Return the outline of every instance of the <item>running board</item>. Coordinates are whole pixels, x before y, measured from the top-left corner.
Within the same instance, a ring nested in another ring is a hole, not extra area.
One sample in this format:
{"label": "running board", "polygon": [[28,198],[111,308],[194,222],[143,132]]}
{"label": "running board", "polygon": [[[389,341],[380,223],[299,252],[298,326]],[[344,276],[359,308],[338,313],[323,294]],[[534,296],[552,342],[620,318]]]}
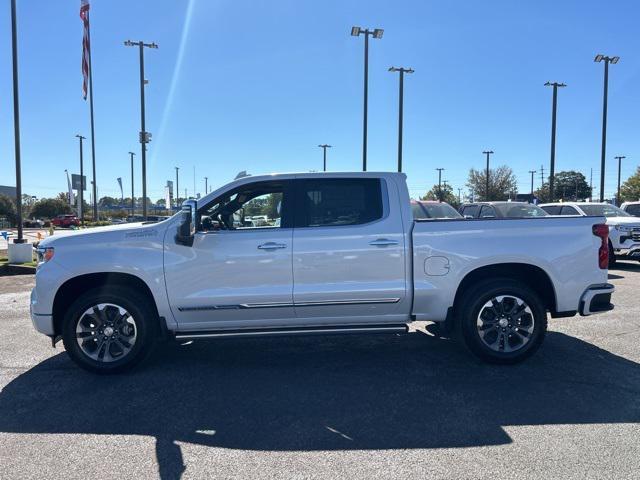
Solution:
{"label": "running board", "polygon": [[357,334],[384,333],[408,333],[408,325],[403,323],[401,324],[360,325],[321,326],[307,327],[290,327],[241,329],[231,330],[199,331],[175,331],[175,340],[182,340],[204,338],[223,338],[246,337],[277,336],[302,335]]}

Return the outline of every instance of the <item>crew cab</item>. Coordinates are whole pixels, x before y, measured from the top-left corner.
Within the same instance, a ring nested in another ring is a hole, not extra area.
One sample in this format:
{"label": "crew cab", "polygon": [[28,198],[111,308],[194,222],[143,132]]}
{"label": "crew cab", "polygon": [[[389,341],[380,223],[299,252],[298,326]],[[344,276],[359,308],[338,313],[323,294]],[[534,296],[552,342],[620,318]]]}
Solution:
{"label": "crew cab", "polygon": [[[110,373],[126,370],[142,360],[160,338],[184,340],[249,336],[368,333],[407,333],[414,330],[412,322],[434,322],[443,331],[454,331],[471,352],[490,363],[515,363],[532,355],[544,341],[548,313],[554,317],[588,315],[612,309],[611,298],[614,287],[607,283],[607,228],[602,217],[561,218],[413,220],[405,174],[362,172],[286,174],[239,178],[200,199],[185,201],[180,212],[164,222],[95,228],[60,237],[53,235],[39,243],[36,283],[31,296],[31,318],[36,329],[56,342],[61,338],[70,357],[87,371]],[[265,215],[265,225],[245,227],[244,218]]]}
{"label": "crew cab", "polygon": [[637,218],[617,207],[607,203],[584,202],[542,203],[541,208],[551,215],[576,216],[602,216],[606,218],[606,224],[610,227],[609,242],[609,268],[613,267],[617,259],[640,260],[640,219]]}

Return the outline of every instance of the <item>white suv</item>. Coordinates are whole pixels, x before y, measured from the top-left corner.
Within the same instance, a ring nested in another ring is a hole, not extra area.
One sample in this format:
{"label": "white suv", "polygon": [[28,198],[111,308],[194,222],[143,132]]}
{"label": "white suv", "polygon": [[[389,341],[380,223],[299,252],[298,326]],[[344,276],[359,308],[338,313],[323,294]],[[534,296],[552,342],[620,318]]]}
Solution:
{"label": "white suv", "polygon": [[610,204],[604,203],[569,202],[551,203],[539,205],[541,208],[551,215],[576,216],[606,216],[606,223],[609,227],[609,267],[613,266],[617,258],[621,259],[640,260],[640,218],[634,217],[625,211]]}
{"label": "white suv", "polygon": [[621,206],[620,208],[627,213],[631,215],[636,217],[640,217],[640,201],[636,201],[634,202],[624,202]]}

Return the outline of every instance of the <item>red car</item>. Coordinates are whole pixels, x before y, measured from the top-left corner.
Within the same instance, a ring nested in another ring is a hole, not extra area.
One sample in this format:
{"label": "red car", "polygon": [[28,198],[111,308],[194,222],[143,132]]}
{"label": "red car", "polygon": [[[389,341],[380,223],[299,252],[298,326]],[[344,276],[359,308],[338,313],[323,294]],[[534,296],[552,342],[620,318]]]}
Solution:
{"label": "red car", "polygon": [[78,218],[74,215],[70,214],[59,215],[54,218],[51,223],[56,227],[65,227],[67,228],[73,226],[80,226],[80,222]]}

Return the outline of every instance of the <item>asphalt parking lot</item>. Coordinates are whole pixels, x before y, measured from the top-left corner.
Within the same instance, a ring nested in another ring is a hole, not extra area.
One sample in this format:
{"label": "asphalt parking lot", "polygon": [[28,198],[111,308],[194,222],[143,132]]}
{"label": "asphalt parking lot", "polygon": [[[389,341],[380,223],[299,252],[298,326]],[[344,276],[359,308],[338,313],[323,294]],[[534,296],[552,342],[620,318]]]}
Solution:
{"label": "asphalt parking lot", "polygon": [[33,282],[32,276],[0,277],[0,478],[7,478],[215,478],[527,478],[638,479],[640,467],[640,263],[626,263],[609,273],[617,289],[614,311],[600,316],[552,320],[544,347],[526,363],[510,367],[487,366],[476,361],[450,341],[422,333],[400,336],[323,337],[217,341],[160,347],[152,358],[131,374],[101,378],[82,371],[69,361],[61,345],[52,350],[49,340],[33,331],[28,315],[28,294]]}

